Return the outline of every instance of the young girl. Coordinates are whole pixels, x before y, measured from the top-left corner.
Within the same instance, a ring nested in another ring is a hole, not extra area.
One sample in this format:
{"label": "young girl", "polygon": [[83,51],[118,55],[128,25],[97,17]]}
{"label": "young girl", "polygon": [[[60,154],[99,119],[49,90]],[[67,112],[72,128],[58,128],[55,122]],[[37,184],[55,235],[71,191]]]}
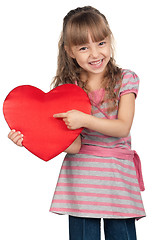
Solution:
{"label": "young girl", "polygon": [[[53,82],[55,87],[62,84],[72,83],[78,85],[86,91],[90,99],[92,106],[92,114],[90,115],[84,113],[76,110],[72,110],[64,113],[57,113],[53,117],[58,118],[62,118],[68,128],[72,130],[83,127],[84,129],[79,137],[66,150],[67,153],[63,162],[50,210],[52,212],[59,214],[65,214],[69,215],[69,232],[70,240],[100,240],[100,231],[101,217],[104,221],[105,240],[136,240],[135,220],[144,217],[145,213],[141,197],[140,190],[144,190],[140,163],[140,159],[135,151],[131,150],[131,140],[130,131],[133,120],[135,107],[135,99],[138,92],[139,80],[136,74],[132,71],[119,68],[115,63],[113,51],[113,36],[105,16],[96,9],[90,6],[75,9],[71,11],[65,16],[63,24],[63,29],[59,43],[59,50],[57,74]],[[18,145],[22,146],[23,137],[20,132],[14,131],[9,132],[9,138]]]}

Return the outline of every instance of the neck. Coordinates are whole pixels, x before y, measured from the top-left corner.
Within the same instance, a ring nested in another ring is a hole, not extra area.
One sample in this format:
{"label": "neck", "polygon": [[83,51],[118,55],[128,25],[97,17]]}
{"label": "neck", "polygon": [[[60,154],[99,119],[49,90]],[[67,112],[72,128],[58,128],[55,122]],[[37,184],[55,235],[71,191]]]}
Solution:
{"label": "neck", "polygon": [[103,81],[104,79],[104,75],[102,74],[89,74],[85,72],[82,72],[80,76],[80,78],[82,82],[86,82],[87,80],[87,83],[86,88],[90,90],[89,91],[100,89],[102,86]]}

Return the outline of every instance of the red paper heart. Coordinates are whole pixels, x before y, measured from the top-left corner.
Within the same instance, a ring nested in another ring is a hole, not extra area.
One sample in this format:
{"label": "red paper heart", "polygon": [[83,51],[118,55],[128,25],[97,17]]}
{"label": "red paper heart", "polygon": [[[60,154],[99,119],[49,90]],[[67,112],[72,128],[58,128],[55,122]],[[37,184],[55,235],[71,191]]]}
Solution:
{"label": "red paper heart", "polygon": [[24,135],[23,146],[29,150],[33,154],[46,161],[48,161],[62,152],[74,141],[81,132],[82,128],[75,130],[69,130],[62,119],[53,118],[53,114],[57,113],[66,112],[75,109],[83,112],[89,114],[91,113],[91,105],[88,97],[84,90],[77,86],[73,84],[65,84],[55,88],[49,92],[45,93],[41,90],[35,87],[29,85],[25,85],[17,87],[10,92],[6,98],[3,105],[3,110],[4,116],[11,130],[12,129],[19,130]]}

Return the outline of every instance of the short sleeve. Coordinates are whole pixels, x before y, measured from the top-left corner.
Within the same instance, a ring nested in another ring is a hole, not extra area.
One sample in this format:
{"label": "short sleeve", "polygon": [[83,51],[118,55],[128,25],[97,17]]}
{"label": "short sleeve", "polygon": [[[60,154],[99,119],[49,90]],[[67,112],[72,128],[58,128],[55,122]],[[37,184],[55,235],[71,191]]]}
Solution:
{"label": "short sleeve", "polygon": [[133,72],[129,70],[123,70],[122,79],[122,83],[119,94],[119,98],[123,95],[129,93],[133,93],[135,94],[135,98],[137,97],[139,88],[139,81],[140,81],[138,76]]}

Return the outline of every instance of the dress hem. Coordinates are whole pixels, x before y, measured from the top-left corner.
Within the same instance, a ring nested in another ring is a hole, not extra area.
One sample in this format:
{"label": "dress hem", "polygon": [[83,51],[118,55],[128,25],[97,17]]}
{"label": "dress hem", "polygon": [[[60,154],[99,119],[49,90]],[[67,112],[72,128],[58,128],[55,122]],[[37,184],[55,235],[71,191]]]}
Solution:
{"label": "dress hem", "polygon": [[50,210],[49,212],[60,215],[68,215],[77,217],[92,218],[101,218],[105,219],[103,218],[108,219],[124,219],[135,218],[136,220],[140,220],[141,218],[146,217],[146,215],[136,216],[135,214],[133,215],[132,213],[132,216],[119,216],[113,215],[109,216],[111,215],[107,215],[103,216],[102,213],[100,217],[99,215],[95,216],[93,214],[93,216],[85,214],[83,215],[82,213],[78,214],[71,213],[65,212],[61,212]]}

